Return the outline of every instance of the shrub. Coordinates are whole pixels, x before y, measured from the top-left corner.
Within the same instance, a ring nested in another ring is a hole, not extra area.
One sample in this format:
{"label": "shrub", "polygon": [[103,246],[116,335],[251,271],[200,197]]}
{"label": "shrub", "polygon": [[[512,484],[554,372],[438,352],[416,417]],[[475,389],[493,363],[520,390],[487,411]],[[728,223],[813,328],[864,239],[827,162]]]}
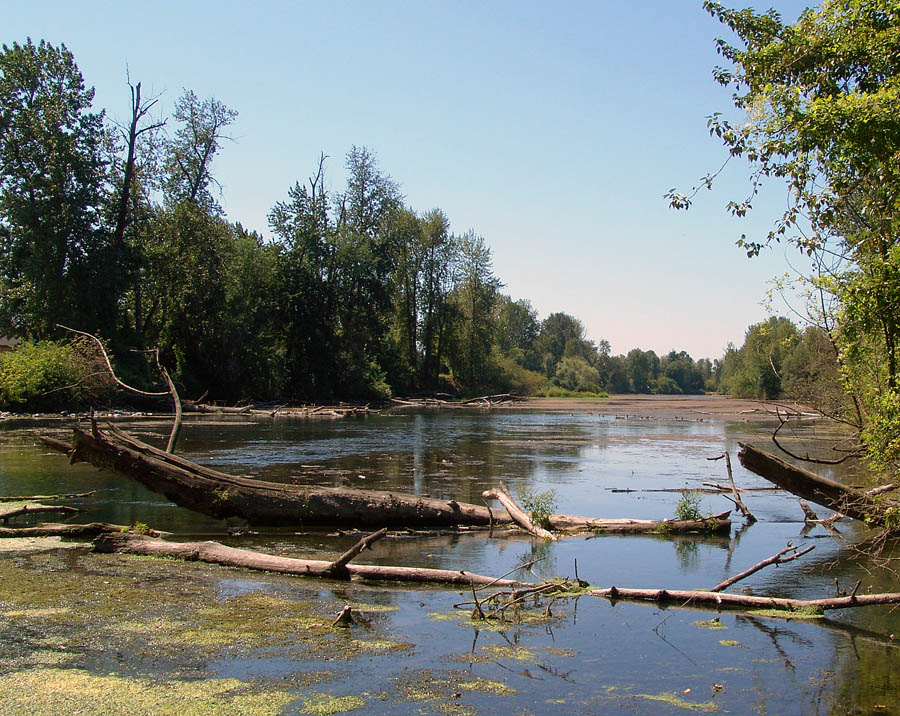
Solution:
{"label": "shrub", "polygon": [[556,506],[556,494],[555,489],[537,493],[527,487],[523,487],[518,490],[518,495],[524,510],[529,513],[530,518],[534,524],[547,530],[550,526],[549,518],[555,512]]}
{"label": "shrub", "polygon": [[698,492],[690,491],[685,491],[676,505],[675,514],[678,521],[696,521],[703,520],[704,516],[700,509],[700,503],[701,497]]}
{"label": "shrub", "polygon": [[0,355],[0,407],[7,410],[22,411],[45,411],[81,408],[104,397],[108,393],[109,382],[97,362],[96,351],[86,342],[79,340],[71,343],[37,342],[22,342],[12,350]]}

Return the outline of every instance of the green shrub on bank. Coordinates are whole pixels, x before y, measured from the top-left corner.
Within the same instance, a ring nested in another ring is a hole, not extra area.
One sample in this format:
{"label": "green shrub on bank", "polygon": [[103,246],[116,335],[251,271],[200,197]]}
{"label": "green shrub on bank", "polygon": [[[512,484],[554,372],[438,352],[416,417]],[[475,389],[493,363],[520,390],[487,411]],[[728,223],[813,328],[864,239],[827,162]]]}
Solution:
{"label": "green shrub on bank", "polygon": [[588,391],[576,391],[567,389],[557,386],[550,385],[534,393],[534,397],[557,398],[605,398],[609,397],[608,393],[604,391],[598,391],[594,392]]}
{"label": "green shrub on bank", "polygon": [[81,408],[98,399],[105,393],[107,383],[100,375],[90,351],[82,342],[57,344],[49,340],[35,343],[25,341],[19,344],[13,349],[0,355],[0,409],[18,412],[53,411]]}

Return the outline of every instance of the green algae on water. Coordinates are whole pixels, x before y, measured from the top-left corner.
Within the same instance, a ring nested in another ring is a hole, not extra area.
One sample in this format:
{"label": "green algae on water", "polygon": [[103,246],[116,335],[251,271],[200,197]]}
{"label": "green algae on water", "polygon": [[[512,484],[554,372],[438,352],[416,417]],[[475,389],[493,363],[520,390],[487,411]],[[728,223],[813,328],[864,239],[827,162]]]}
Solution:
{"label": "green algae on water", "polygon": [[343,713],[362,708],[366,705],[365,699],[359,696],[350,695],[344,696],[335,696],[330,694],[313,692],[310,696],[303,699],[299,708],[300,713],[309,714],[313,716],[329,716],[333,714]]}
{"label": "green algae on water", "polygon": [[710,713],[718,712],[718,705],[711,701],[705,702],[693,702],[685,700],[679,695],[673,692],[666,692],[659,694],[635,694],[633,698],[639,698],[651,701],[664,703],[680,709]]}
{"label": "green algae on water", "polygon": [[727,630],[728,628],[726,625],[722,624],[719,617],[718,617],[705,621],[696,621],[692,623],[701,628],[712,630]]}
{"label": "green algae on water", "polygon": [[55,716],[62,714],[156,716],[168,714],[183,716],[228,716],[239,713],[243,716],[274,716],[296,699],[296,695],[281,691],[257,690],[235,679],[206,679],[198,681],[164,681],[95,675],[83,670],[39,667],[5,675],[0,682],[0,702],[11,708],[10,712],[25,716]]}

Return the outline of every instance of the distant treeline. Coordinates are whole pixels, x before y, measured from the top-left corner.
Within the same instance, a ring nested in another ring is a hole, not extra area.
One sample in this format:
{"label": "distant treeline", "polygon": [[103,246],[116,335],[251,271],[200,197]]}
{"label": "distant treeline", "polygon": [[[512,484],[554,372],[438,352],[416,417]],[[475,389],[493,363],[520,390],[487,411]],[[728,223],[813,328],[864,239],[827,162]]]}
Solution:
{"label": "distant treeline", "polygon": [[208,395],[211,399],[362,400],[436,392],[550,394],[620,392],[694,393],[726,386],[738,392],[753,384],[749,358],[738,368],[731,350],[719,365],[674,351],[662,357],[636,349],[623,356],[610,356],[609,343],[587,341],[582,324],[573,316],[557,312],[541,321],[529,302],[503,296],[485,240],[473,232],[453,234],[448,217],[439,208],[421,212],[405,204],[399,185],[380,169],[370,149],[353,147],[346,156],[347,185],[339,190],[328,185],[324,157],[273,206],[268,217],[272,240],[224,218],[212,165],[238,114],[215,99],[201,99],[188,90],[177,101],[172,118],[155,116],[156,99],[141,96],[141,84],[123,86],[131,98],[131,120],[119,126],[92,108],[93,97],[67,48],[29,42],[2,47],[0,74],[0,332],[28,342],[0,362],[0,402],[6,407],[32,407],[79,394],[79,376],[93,364],[84,346],[60,347],[67,335],[58,324],[97,334],[107,342],[125,379],[148,386],[157,378],[139,351],[155,347],[186,396]]}

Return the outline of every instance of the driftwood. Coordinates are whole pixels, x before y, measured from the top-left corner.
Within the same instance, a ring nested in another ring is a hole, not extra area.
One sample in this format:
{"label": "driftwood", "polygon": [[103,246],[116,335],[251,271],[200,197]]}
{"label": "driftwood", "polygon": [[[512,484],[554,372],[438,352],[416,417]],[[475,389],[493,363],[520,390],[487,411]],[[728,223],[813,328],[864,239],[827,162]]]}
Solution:
{"label": "driftwood", "polygon": [[213,541],[178,543],[129,533],[101,534],[94,542],[94,550],[103,553],[122,553],[168,557],[235,567],[309,577],[375,580],[462,585],[494,585],[500,587],[519,587],[524,583],[513,580],[495,578],[463,571],[391,566],[345,564],[342,571],[332,569],[337,561],[309,560],[283,557],[229,547]]}
{"label": "driftwood", "polygon": [[[0,529],[0,538],[40,537],[51,536],[56,536],[74,538],[88,538],[92,539],[103,533],[122,533],[131,529],[127,526],[98,522],[93,522],[84,524],[50,523],[40,523],[32,527],[12,528],[4,527]],[[146,534],[156,537],[170,536],[171,533],[149,529]]]}
{"label": "driftwood", "polygon": [[57,513],[70,514],[77,513],[79,510],[73,507],[57,505],[45,505],[37,503],[30,503],[20,506],[13,505],[5,506],[0,506],[0,522],[5,522],[14,517],[25,515],[29,515],[51,513]]}
{"label": "driftwood", "polygon": [[87,497],[95,494],[95,490],[83,493],[73,493],[46,495],[14,496],[4,496],[0,497],[0,503],[7,502],[33,502],[45,500],[69,499]]}
{"label": "driftwood", "polygon": [[790,464],[771,454],[741,442],[739,456],[740,462],[744,467],[797,496],[869,524],[883,525],[885,503],[878,501],[871,495]]}
{"label": "driftwood", "polygon": [[[69,455],[70,462],[88,462],[100,468],[108,468],[130,477],[181,506],[215,518],[241,517],[256,526],[345,525],[359,527],[487,527],[492,524],[507,525],[512,521],[506,511],[452,500],[448,501],[394,492],[349,488],[319,487],[267,482],[220,472],[143,443],[113,426],[106,431],[96,430],[91,434],[75,429],[72,446],[51,438],[41,438],[46,445]],[[620,519],[606,520],[557,514],[548,518],[553,529],[572,532],[719,532],[731,529],[726,513],[705,520],[684,522]]]}
{"label": "driftwood", "polygon": [[394,406],[402,408],[457,409],[484,408],[489,409],[496,407],[515,405],[525,399],[508,393],[506,394],[487,395],[464,400],[447,400],[434,397],[424,398],[391,398],[390,401]]}
{"label": "driftwood", "polygon": [[500,486],[483,492],[482,497],[486,500],[494,499],[500,502],[506,510],[513,522],[532,534],[540,538],[553,541],[557,538],[550,532],[539,525],[536,525],[528,514],[523,511],[513,499],[509,493],[505,485],[501,482]]}
{"label": "driftwood", "polygon": [[755,517],[746,506],[742,500],[738,489],[735,484],[729,452],[727,451],[720,456],[706,459],[714,461],[724,458],[725,462],[731,490],[733,497],[731,499],[741,512],[749,524],[753,524],[757,521]]}
{"label": "driftwood", "polygon": [[588,594],[613,601],[622,600],[648,601],[663,604],[677,603],[682,606],[707,606],[711,607],[762,610],[778,610],[788,612],[800,612],[839,609],[900,603],[900,593],[883,593],[864,595],[853,594],[843,597],[806,600],[716,592],[709,590],[682,590],[618,588],[614,586],[609,588],[588,590]]}

